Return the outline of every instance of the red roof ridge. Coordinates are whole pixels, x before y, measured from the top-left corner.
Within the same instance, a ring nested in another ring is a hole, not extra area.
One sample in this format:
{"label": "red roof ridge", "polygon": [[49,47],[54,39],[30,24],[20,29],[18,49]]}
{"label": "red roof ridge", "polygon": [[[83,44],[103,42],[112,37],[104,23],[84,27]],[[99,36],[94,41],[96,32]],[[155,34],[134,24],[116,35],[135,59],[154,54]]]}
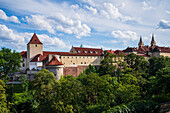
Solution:
{"label": "red roof ridge", "polygon": [[51,62],[49,62],[45,65],[65,65],[63,64],[54,56],[53,57],[50,61]]}
{"label": "red roof ridge", "polygon": [[37,33],[34,33],[31,39],[28,44],[42,44],[42,41],[41,43],[39,39],[36,34]]}

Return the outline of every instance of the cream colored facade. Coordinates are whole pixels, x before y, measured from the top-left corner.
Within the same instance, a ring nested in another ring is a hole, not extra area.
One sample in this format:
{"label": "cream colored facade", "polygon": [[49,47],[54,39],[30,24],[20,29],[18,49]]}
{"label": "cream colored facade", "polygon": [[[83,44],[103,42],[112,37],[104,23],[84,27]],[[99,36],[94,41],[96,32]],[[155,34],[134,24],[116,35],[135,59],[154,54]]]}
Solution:
{"label": "cream colored facade", "polygon": [[64,65],[65,67],[77,65],[90,65],[88,64],[95,65],[100,65],[100,63],[104,57],[102,56],[61,56],[61,61]]}
{"label": "cream colored facade", "polygon": [[29,63],[35,56],[39,54],[43,55],[43,44],[27,44],[27,68],[29,68]]}

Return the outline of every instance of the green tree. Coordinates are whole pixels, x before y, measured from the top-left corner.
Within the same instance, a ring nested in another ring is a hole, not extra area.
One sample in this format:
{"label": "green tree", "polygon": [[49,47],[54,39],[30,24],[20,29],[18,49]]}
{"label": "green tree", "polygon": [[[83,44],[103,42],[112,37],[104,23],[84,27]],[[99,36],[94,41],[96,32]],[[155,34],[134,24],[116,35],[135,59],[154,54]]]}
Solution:
{"label": "green tree", "polygon": [[109,74],[110,75],[112,76],[115,75],[115,70],[116,68],[113,64],[113,57],[114,55],[110,53],[105,51],[104,54],[104,58],[101,62],[101,66],[100,66],[98,71],[99,71],[100,76]]}
{"label": "green tree", "polygon": [[96,67],[90,64],[88,68],[84,71],[85,74],[96,73],[97,71]]}
{"label": "green tree", "polygon": [[[20,63],[22,62],[21,55],[15,51],[11,52],[11,49],[6,48],[2,48],[2,50],[0,52],[0,63],[1,71],[0,69],[1,76],[3,72],[3,78],[4,76],[5,80],[7,80],[8,76],[10,73],[13,74],[16,72],[18,72],[20,67],[21,67],[21,64]],[[8,81],[4,81],[6,82]]]}
{"label": "green tree", "polygon": [[9,111],[8,106],[7,108],[7,104],[5,92],[4,86],[5,88],[5,84],[0,78],[0,113],[8,113]]}
{"label": "green tree", "polygon": [[23,91],[26,91],[27,93],[28,89],[28,85],[29,83],[27,78],[26,75],[22,74],[19,78],[19,80],[21,83]]}
{"label": "green tree", "polygon": [[39,103],[38,110],[40,112],[50,112],[52,103],[52,100],[54,96],[54,91],[56,84],[57,83],[56,78],[53,73],[48,71],[49,70],[44,69],[36,73],[32,82],[32,88],[34,95],[35,100]]}

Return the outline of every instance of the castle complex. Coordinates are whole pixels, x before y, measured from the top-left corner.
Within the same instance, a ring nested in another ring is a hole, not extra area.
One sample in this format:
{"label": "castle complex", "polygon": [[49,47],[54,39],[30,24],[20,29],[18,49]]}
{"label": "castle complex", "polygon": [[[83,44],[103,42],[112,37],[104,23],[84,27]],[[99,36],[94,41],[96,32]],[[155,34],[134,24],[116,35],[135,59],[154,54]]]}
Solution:
{"label": "castle complex", "polygon": [[[23,51],[20,53],[23,59],[23,62],[21,63],[21,67],[20,69],[21,73],[26,73],[29,80],[32,80],[35,73],[40,70],[44,68],[49,70],[49,71],[53,72],[56,77],[57,80],[59,80],[62,74],[64,76],[70,75],[77,76],[86,69],[89,65],[90,64],[97,67],[100,66],[100,63],[104,57],[104,52],[102,49],[92,48],[84,48],[83,46],[79,47],[72,47],[70,51],[71,52],[61,52],[43,51],[43,44],[39,39],[35,33],[34,33],[31,39],[27,45],[27,51]],[[138,55],[144,56],[145,58],[154,57],[158,57],[161,55],[170,57],[170,48],[168,47],[161,47],[157,46],[153,36],[152,35],[151,46],[145,46],[143,42],[141,37],[137,48],[135,48],[129,47],[124,50],[118,50],[114,51],[110,50],[105,50],[113,54],[117,55],[121,54],[126,55],[130,53],[134,53]]]}

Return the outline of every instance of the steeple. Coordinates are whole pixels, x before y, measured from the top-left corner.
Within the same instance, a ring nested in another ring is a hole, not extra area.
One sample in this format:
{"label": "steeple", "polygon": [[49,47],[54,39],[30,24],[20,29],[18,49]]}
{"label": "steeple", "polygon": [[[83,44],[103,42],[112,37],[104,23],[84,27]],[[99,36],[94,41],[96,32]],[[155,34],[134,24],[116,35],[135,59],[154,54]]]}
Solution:
{"label": "steeple", "polygon": [[140,35],[140,40],[138,44],[138,47],[144,46],[144,44],[142,40],[142,37]]}
{"label": "steeple", "polygon": [[156,46],[156,43],[154,39],[154,35],[152,34],[151,46]]}

